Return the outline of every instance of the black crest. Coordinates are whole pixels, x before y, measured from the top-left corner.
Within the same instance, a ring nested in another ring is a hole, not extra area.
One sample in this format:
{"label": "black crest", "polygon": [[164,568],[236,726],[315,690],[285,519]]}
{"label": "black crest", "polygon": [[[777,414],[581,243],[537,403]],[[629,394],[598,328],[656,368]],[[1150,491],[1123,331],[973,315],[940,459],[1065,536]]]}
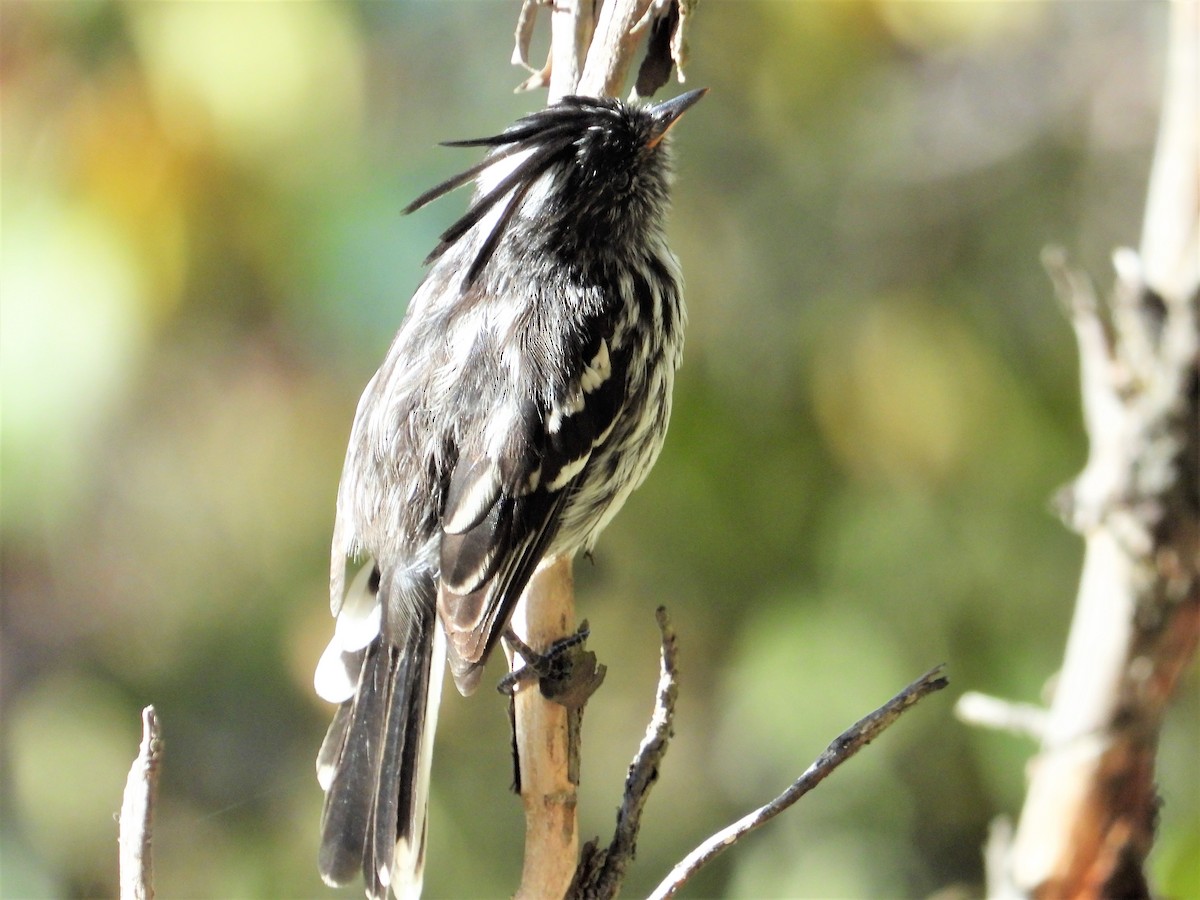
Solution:
{"label": "black crest", "polygon": [[700,89],[655,106],[636,107],[611,98],[565,97],[557,104],[521,118],[500,134],[481,138],[444,142],[443,147],[492,147],[486,159],[424,192],[404,209],[406,215],[472,181],[506,159],[523,154],[523,158],[495,184],[477,194],[467,212],[440,235],[440,241],[424,261],[428,264],[434,261],[479,223],[497,204],[505,203],[499,218],[478,249],[462,284],[470,287],[493,256],[522,202],[539,179],[554,166],[573,162],[579,191],[594,189],[598,181],[615,197],[629,190],[638,161],[652,157],[662,137],[678,117],[706,92]]}

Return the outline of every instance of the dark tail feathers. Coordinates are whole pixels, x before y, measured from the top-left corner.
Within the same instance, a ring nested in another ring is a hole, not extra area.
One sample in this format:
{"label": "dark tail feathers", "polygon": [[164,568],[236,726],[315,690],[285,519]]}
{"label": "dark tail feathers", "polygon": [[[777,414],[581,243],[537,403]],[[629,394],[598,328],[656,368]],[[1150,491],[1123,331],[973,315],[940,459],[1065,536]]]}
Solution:
{"label": "dark tail feathers", "polygon": [[319,753],[318,768],[327,787],[321,825],[319,868],[323,879],[332,886],[346,885],[362,871],[368,899],[385,900],[390,890],[399,898],[416,897],[420,894],[423,872],[430,764],[445,654],[444,640],[432,608],[398,627],[384,627],[365,653],[355,694],[339,707]]}

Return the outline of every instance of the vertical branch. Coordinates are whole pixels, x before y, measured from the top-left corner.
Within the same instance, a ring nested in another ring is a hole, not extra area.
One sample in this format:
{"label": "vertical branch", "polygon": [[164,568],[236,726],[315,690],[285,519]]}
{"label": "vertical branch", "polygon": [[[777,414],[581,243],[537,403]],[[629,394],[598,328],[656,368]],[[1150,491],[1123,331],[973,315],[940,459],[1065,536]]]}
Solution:
{"label": "vertical branch", "polygon": [[[517,691],[513,699],[513,722],[518,784],[525,812],[526,834],[522,878],[515,896],[521,900],[565,896],[573,878],[579,849],[578,823],[576,811],[578,767],[569,762],[578,755],[578,730],[571,727],[574,713],[532,688]],[[575,620],[572,559],[559,558],[541,566],[531,579],[511,623],[518,636],[536,650],[543,650],[574,631]],[[549,104],[577,91],[593,28],[593,0],[567,0],[552,6],[549,91],[547,100]],[[514,672],[521,664],[516,656],[509,660]]]}
{"label": "vertical branch", "polygon": [[148,706],[142,711],[143,735],[138,754],[128,775],[119,818],[119,872],[121,900],[154,900],[152,847],[153,821],[162,748],[161,734],[157,716],[153,706]]}
{"label": "vertical branch", "polygon": [[[565,896],[573,878],[579,848],[578,825],[576,812],[578,767],[570,762],[578,756],[578,729],[571,726],[581,714],[555,702],[532,687],[516,691],[513,700],[513,723],[518,785],[525,811],[526,833],[522,878],[515,896],[521,900]],[[560,558],[547,561],[535,572],[513,616],[511,626],[526,644],[540,652],[574,632],[575,624],[572,559]],[[547,104],[577,92],[583,66],[592,37],[594,22],[594,0],[561,0],[551,6],[551,39]],[[521,662],[514,653],[509,660],[514,672]]]}
{"label": "vertical branch", "polygon": [[1085,559],[1065,658],[1016,835],[1001,878],[1011,892],[1036,897],[1150,896],[1143,865],[1153,843],[1158,804],[1154,783],[1155,757],[1166,704],[1195,652],[1200,631],[1200,255],[1196,238],[1200,232],[1200,136],[1196,33],[1200,33],[1200,4],[1176,0],[1172,9],[1172,30],[1162,116],[1140,254],[1126,249],[1114,255],[1118,275],[1109,316],[1105,317],[1084,278],[1068,270],[1059,256],[1046,261],[1070,312],[1081,354],[1081,388],[1090,447],[1088,463],[1066,496],[1069,523],[1085,536]]}
{"label": "vertical branch", "polygon": [[[571,764],[572,756],[578,754],[577,730],[572,728],[572,710],[542,695],[534,684],[514,694],[514,724],[520,790],[526,817],[526,837],[522,881],[515,897],[526,900],[564,896],[574,876],[579,844],[576,810],[578,767]],[[561,557],[541,566],[532,578],[511,622],[519,637],[536,650],[543,650],[574,631],[574,607],[572,559]]]}
{"label": "vertical branch", "polygon": [[654,0],[607,0],[602,7],[592,48],[588,54],[579,87],[581,94],[592,96],[616,96],[621,90],[627,77],[640,36],[636,27],[642,22]]}
{"label": "vertical branch", "polygon": [[551,72],[547,104],[553,104],[565,96],[577,93],[582,76],[585,58],[592,39],[595,21],[594,14],[594,0],[571,0],[555,4],[551,16]]}
{"label": "vertical branch", "polygon": [[[561,698],[548,700],[540,690],[527,688],[516,692],[513,711],[519,786],[526,815],[526,842],[522,880],[516,896],[530,900],[564,896],[572,884],[579,853],[576,807],[580,724],[583,702],[603,677],[602,672],[584,673],[583,699],[569,709]],[[647,12],[657,0],[558,0],[551,7],[551,41],[548,83],[542,70],[524,86],[548,84],[548,104],[574,93],[595,96],[614,96],[621,90],[646,26]],[[535,651],[542,651],[574,633],[574,606],[572,562],[568,557],[545,561],[530,581],[511,623],[518,636]],[[528,44],[530,0],[526,0],[518,27],[516,61],[522,61]],[[509,660],[515,670],[521,666],[516,657]]]}
{"label": "vertical branch", "polygon": [[1193,0],[1174,0],[1161,123],[1148,192],[1147,207],[1140,249],[1146,283],[1164,296],[1184,302],[1189,291],[1194,291],[1200,278],[1200,173],[1200,54],[1196,47],[1200,36],[1200,5]]}

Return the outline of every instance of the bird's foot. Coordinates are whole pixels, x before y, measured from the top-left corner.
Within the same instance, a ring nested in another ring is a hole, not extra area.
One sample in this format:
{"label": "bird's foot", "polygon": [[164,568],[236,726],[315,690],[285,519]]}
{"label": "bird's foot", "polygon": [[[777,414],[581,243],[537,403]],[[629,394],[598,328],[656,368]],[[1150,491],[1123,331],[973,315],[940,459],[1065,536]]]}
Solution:
{"label": "bird's foot", "polygon": [[585,619],[575,633],[552,643],[545,651],[540,653],[532,649],[509,628],[503,637],[525,662],[502,679],[498,686],[500,692],[511,696],[536,680],[541,692],[546,698],[572,708],[581,706],[599,686],[605,676],[605,667],[597,665],[594,653],[580,649],[591,632]]}

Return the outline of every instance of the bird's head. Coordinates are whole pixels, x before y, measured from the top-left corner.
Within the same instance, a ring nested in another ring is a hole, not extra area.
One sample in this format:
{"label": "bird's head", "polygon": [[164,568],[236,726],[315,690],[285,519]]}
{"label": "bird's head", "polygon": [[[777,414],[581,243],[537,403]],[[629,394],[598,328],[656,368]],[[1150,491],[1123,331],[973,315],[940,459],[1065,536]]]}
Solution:
{"label": "bird's head", "polygon": [[567,209],[583,204],[605,205],[616,210],[665,199],[669,165],[666,136],[679,117],[707,92],[703,88],[652,106],[636,107],[613,100],[570,97],[551,109],[562,115],[573,137],[557,165],[551,167],[557,194],[555,200]]}
{"label": "bird's head", "polygon": [[607,246],[640,239],[646,230],[657,226],[666,210],[669,169],[666,136],[678,119],[708,91],[702,88],[654,105],[636,106],[609,98],[567,97],[554,105],[521,118],[498,136],[446,143],[450,146],[490,146],[490,154],[480,163],[418,197],[405,211],[409,213],[442,195],[475,179],[479,187],[469,211],[445,232],[428,260],[436,259],[478,225],[479,245],[465,282],[472,283],[517,221],[520,235],[564,243],[575,249],[585,244],[601,252]]}

